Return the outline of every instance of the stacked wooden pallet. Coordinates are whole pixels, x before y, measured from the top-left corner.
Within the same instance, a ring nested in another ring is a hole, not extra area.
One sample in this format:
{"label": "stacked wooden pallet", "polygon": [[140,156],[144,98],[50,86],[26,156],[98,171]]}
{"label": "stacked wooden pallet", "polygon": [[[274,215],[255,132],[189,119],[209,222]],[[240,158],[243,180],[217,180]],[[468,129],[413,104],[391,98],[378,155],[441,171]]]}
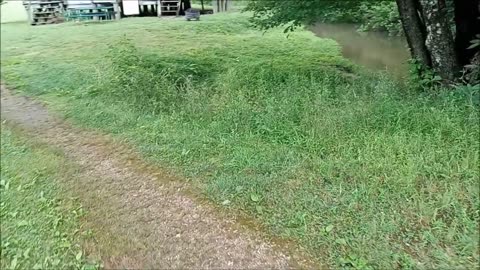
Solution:
{"label": "stacked wooden pallet", "polygon": [[159,1],[160,7],[158,16],[170,15],[174,15],[178,16],[180,12],[180,10],[181,0],[161,0]]}
{"label": "stacked wooden pallet", "polygon": [[39,25],[57,23],[63,21],[63,17],[64,5],[63,1],[59,0],[28,0],[23,2],[28,14],[29,20],[31,25]]}

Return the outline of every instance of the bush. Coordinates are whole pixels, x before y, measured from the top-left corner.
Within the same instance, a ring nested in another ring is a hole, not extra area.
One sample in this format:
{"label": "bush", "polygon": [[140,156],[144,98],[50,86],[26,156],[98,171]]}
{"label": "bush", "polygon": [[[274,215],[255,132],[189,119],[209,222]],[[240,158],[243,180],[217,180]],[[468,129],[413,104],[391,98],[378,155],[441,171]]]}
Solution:
{"label": "bush", "polygon": [[397,6],[395,2],[387,1],[383,2],[371,3],[365,3],[361,5],[360,11],[361,17],[360,21],[362,22],[360,29],[362,31],[384,31],[389,33],[389,35],[396,36],[402,35],[403,31],[401,22]]}
{"label": "bush", "polygon": [[131,103],[136,108],[142,110],[148,110],[153,113],[168,112],[172,112],[182,102],[186,90],[193,85],[191,81],[195,79],[192,74],[200,76],[191,66],[182,66],[152,58],[152,56],[141,54],[134,46],[130,40],[125,38],[110,49],[109,56],[111,63],[108,70],[111,76],[103,76],[104,82],[95,89],[101,89],[100,92],[117,99]]}

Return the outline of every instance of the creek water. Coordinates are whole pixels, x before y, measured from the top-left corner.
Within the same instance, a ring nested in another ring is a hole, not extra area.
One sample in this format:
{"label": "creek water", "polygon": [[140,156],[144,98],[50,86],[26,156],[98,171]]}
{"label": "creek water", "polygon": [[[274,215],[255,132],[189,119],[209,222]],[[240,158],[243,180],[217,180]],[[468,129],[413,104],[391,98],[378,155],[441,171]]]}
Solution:
{"label": "creek water", "polygon": [[318,23],[308,28],[317,36],[323,38],[329,38],[338,42],[342,48],[342,52],[345,57],[350,59],[357,64],[376,70],[383,70],[388,72],[398,78],[404,78],[408,73],[408,60],[410,56],[405,40],[400,37],[390,37],[386,34],[377,32],[360,33],[356,30],[356,26],[351,24],[332,24]]}

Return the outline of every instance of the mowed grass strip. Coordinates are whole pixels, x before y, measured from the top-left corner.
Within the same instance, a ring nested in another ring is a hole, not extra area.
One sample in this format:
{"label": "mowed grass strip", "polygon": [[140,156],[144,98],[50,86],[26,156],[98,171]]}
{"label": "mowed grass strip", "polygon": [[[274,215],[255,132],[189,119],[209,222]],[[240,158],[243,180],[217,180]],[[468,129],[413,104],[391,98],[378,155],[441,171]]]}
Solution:
{"label": "mowed grass strip", "polygon": [[244,211],[266,225],[272,235],[296,240],[324,263],[333,267],[364,269],[418,268],[473,268],[479,264],[479,209],[479,143],[478,86],[419,93],[384,76],[363,71],[342,58],[338,46],[331,40],[317,38],[307,31],[299,30],[288,37],[279,29],[264,33],[248,28],[247,14],[230,13],[203,17],[200,22],[138,18],[103,24],[62,24],[38,29],[15,24],[2,26],[2,77],[29,95],[37,95],[78,123],[114,134],[135,144],[151,161],[170,166],[215,202],[234,211]]}
{"label": "mowed grass strip", "polygon": [[85,233],[81,227],[84,211],[77,199],[66,197],[59,181],[71,178],[76,168],[67,162],[60,153],[45,146],[30,141],[23,135],[2,124],[1,141],[1,178],[0,182],[1,198],[0,208],[1,226],[1,269],[96,269],[98,264],[88,263],[80,245],[81,238]]}

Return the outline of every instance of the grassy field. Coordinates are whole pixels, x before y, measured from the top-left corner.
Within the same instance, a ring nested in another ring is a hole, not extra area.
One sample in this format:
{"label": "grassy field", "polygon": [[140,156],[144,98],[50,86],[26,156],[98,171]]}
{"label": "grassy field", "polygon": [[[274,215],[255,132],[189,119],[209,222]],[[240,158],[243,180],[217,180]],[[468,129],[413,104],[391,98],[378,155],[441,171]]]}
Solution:
{"label": "grassy field", "polygon": [[68,199],[61,195],[64,191],[59,182],[72,177],[75,167],[65,161],[64,157],[53,149],[28,141],[21,135],[2,124],[1,141],[1,166],[2,170],[0,183],[1,197],[0,211],[1,223],[1,269],[51,269],[56,268],[95,269],[96,265],[89,265],[85,260],[80,245],[81,229],[81,218],[84,212],[80,204],[74,199]]}
{"label": "grassy field", "polygon": [[45,27],[10,24],[2,27],[2,78],[9,84],[29,95],[36,95],[77,123],[112,133],[136,145],[148,159],[168,167],[182,175],[204,194],[223,207],[248,213],[266,226],[271,234],[297,241],[327,266],[362,269],[418,268],[475,268],[479,260],[479,151],[478,87],[466,87],[452,91],[439,90],[433,93],[417,93],[379,74],[371,74],[356,67],[341,57],[339,47],[331,40],[318,38],[306,31],[296,31],[287,38],[280,29],[263,33],[249,28],[246,13],[203,16],[201,22],[187,22],[180,19],[135,18],[102,24],[68,23]]}

